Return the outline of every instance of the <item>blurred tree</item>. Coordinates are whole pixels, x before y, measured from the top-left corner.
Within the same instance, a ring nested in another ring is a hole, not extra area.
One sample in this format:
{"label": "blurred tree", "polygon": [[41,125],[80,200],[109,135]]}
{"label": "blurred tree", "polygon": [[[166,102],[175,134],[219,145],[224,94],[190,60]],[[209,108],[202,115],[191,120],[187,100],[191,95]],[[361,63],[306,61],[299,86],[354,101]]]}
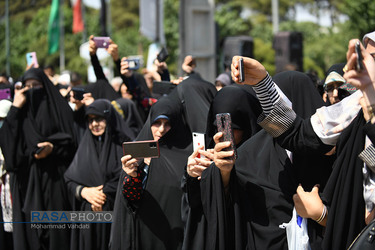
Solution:
{"label": "blurred tree", "polygon": [[[280,30],[299,31],[303,33],[304,39],[304,54],[305,70],[314,69],[322,77],[327,68],[334,63],[345,61],[345,55],[348,39],[355,37],[361,38],[363,34],[373,30],[375,26],[375,0],[360,0],[356,1],[346,0],[280,0]],[[226,36],[249,35],[254,38],[254,57],[263,63],[272,75],[274,68],[274,52],[272,48],[273,39],[271,17],[271,0],[216,0],[216,7],[215,19],[218,29],[218,38],[220,46]],[[47,26],[51,0],[11,0],[10,5],[11,74],[15,78],[22,74],[26,66],[25,54],[30,51],[36,51],[40,65],[53,64],[58,71],[59,53],[47,56]],[[120,56],[140,54],[147,58],[148,47],[151,42],[139,34],[139,1],[116,0],[111,2],[111,37],[119,46]],[[72,10],[70,6],[70,1],[64,1],[64,16],[66,68],[73,69],[85,77],[87,73],[87,65],[79,55],[79,47],[82,42],[82,33],[72,34],[71,30],[72,22]],[[179,0],[164,0],[164,26],[167,43],[167,48],[170,54],[167,62],[172,74],[176,74],[178,67],[177,62],[178,52],[179,26],[178,22]],[[309,22],[299,23],[295,22],[295,4],[301,4],[310,10],[314,15],[319,16],[319,8],[330,9],[333,27],[323,27]],[[86,27],[88,35],[99,33],[99,11],[94,9],[86,8]],[[0,34],[4,34],[0,40],[0,48],[5,48],[5,32],[4,11],[5,1],[0,1]],[[337,22],[340,13],[348,16],[349,21],[342,23]],[[4,68],[6,59],[3,51],[0,55],[1,72]],[[218,58],[222,49],[218,48]]]}
{"label": "blurred tree", "polygon": [[367,33],[375,30],[375,0],[358,0],[354,1],[348,0],[342,0],[342,3],[338,5],[338,7],[342,13],[346,14],[349,18],[349,28],[358,32],[358,36],[361,37]]}

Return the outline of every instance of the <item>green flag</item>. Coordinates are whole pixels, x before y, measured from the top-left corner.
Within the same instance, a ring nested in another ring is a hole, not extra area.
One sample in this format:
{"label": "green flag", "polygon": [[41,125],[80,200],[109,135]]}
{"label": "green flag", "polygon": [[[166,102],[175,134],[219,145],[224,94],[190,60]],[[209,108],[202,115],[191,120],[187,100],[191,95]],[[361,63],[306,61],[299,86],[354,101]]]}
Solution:
{"label": "green flag", "polygon": [[58,51],[59,47],[60,31],[59,18],[59,0],[52,0],[52,4],[50,14],[48,26],[48,44],[49,48],[48,49],[48,53],[51,54],[57,51]]}

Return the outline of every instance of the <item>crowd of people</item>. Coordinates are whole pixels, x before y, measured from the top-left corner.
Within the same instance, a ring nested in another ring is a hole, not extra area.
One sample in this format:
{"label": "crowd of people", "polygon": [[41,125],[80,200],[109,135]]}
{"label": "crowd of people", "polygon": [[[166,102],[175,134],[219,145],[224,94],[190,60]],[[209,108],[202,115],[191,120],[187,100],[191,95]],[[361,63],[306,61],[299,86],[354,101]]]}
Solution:
{"label": "crowd of people", "polygon": [[[185,75],[172,81],[166,63],[155,59],[154,70],[145,70],[141,73],[131,69],[128,57],[120,57],[117,44],[111,41],[107,49],[120,75],[109,82],[97,57],[97,46],[92,35],[89,40],[89,51],[97,82],[84,84],[79,74],[71,74],[69,84],[56,80],[52,65],[41,68],[30,65],[17,83],[11,83],[6,75],[0,77],[0,89],[9,91],[0,99],[0,154],[1,176],[0,249],[294,249],[287,230],[280,226],[291,221],[294,212],[307,221],[308,249],[347,249],[364,227],[375,219],[375,136],[375,32],[365,35],[360,46],[364,68],[358,69],[358,55],[355,49],[358,38],[348,42],[347,61],[331,65],[324,80],[318,81],[310,74],[294,71],[280,72],[271,77],[261,63],[251,58],[234,56],[230,71],[220,73],[213,84],[195,71],[196,61],[192,56],[186,56],[182,66]],[[112,223],[91,223],[86,227],[31,227],[32,211],[112,211]],[[138,158],[124,152],[122,143],[134,141],[158,141],[159,157]],[[217,114],[230,114],[233,141],[224,141],[224,132],[218,132]],[[155,92],[154,81],[174,83],[163,93]],[[192,133],[204,134],[205,144],[195,148]],[[239,82],[239,58],[244,62],[244,81]]]}

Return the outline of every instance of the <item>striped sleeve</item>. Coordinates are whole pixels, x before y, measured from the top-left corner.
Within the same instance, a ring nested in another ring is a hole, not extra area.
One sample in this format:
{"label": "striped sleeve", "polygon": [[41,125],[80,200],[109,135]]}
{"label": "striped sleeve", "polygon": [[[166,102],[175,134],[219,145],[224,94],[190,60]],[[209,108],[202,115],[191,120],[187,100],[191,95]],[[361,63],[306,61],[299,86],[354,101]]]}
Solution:
{"label": "striped sleeve", "polygon": [[375,171],[375,148],[373,144],[372,144],[369,146],[359,154],[359,158],[362,160],[363,160],[367,167],[369,167],[374,173]]}
{"label": "striped sleeve", "polygon": [[293,124],[296,118],[296,113],[281,99],[276,103],[275,103],[271,112],[266,117],[263,112],[258,119],[258,124],[268,133],[273,137],[277,137],[281,135],[289,129]]}
{"label": "striped sleeve", "polygon": [[254,92],[255,91],[258,98],[262,107],[264,115],[267,116],[270,114],[274,106],[280,99],[280,97],[275,87],[275,84],[269,74],[267,74],[267,76],[261,81],[255,85],[253,86]]}

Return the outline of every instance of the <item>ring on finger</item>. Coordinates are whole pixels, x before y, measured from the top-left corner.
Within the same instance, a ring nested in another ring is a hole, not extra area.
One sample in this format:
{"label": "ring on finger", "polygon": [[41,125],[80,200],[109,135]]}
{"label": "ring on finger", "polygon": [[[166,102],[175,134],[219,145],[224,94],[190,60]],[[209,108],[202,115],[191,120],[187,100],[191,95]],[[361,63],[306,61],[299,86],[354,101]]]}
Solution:
{"label": "ring on finger", "polygon": [[347,64],[346,64],[343,69],[343,71],[344,73],[348,71],[348,67]]}

